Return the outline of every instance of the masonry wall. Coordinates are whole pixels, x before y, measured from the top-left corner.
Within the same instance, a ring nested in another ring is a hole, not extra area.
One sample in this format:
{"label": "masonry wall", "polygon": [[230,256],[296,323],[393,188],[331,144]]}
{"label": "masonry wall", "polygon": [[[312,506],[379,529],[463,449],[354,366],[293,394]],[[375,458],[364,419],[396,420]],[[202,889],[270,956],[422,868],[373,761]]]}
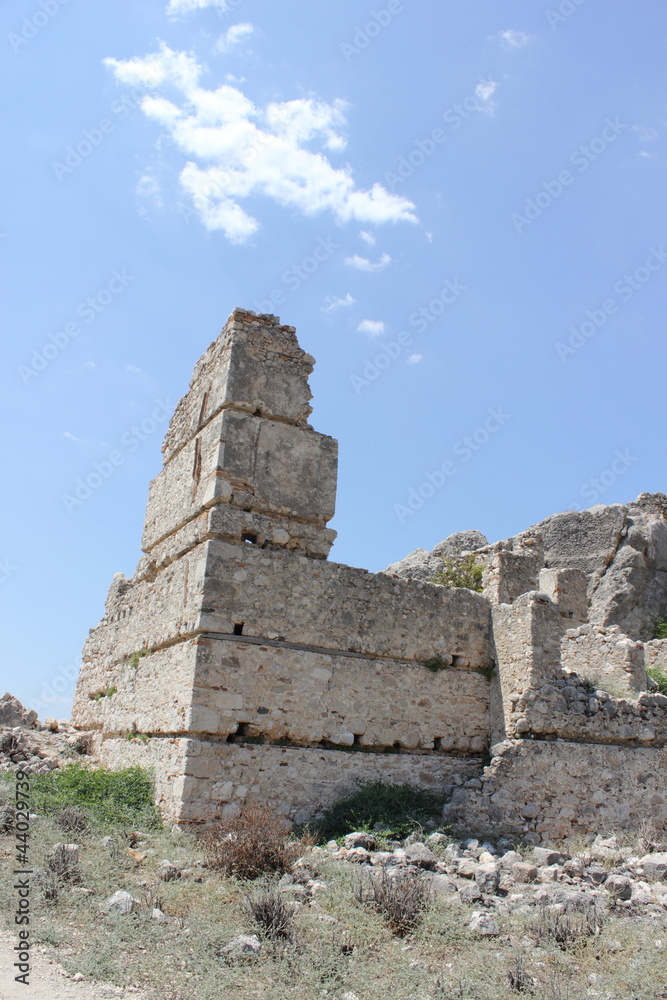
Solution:
{"label": "masonry wall", "polygon": [[643,644],[632,640],[620,630],[619,626],[583,625],[567,632],[563,637],[561,646],[562,666],[564,670],[575,672],[597,682],[597,686],[603,687],[606,681],[614,688],[629,695],[646,690],[647,684]]}
{"label": "masonry wall", "polygon": [[437,792],[481,772],[481,758],[462,760],[444,755],[378,754],[349,751],[278,747],[241,746],[188,739],[152,739],[147,742],[105,739],[99,749],[103,764],[114,769],[132,763],[154,768],[158,804],[169,822],[202,824],[237,815],[245,802],[257,802],[297,823],[306,823],[345,794],[355,789],[360,781],[380,781],[413,786]]}
{"label": "masonry wall", "polygon": [[494,756],[482,775],[455,789],[445,814],[446,820],[461,824],[480,833],[513,833],[535,843],[552,841],[576,835],[635,828],[651,818],[661,830],[667,828],[667,749],[629,748],[554,741],[523,740],[508,741],[493,748]]}

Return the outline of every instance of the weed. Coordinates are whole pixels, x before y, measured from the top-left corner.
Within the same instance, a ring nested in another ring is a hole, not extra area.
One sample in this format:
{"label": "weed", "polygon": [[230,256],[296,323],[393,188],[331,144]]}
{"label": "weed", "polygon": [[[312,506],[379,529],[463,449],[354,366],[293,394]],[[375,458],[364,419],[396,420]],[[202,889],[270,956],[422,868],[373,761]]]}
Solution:
{"label": "weed", "polygon": [[653,639],[667,639],[667,619],[663,618],[658,618],[655,623],[654,628]]}
{"label": "weed", "polygon": [[585,905],[564,912],[542,903],[538,917],[534,921],[531,928],[532,935],[536,937],[538,942],[551,941],[555,943],[563,950],[588,937],[600,935],[603,924],[603,919],[595,906]]}
{"label": "weed", "polygon": [[274,943],[278,938],[287,941],[292,941],[294,937],[294,920],[296,911],[293,903],[285,900],[282,894],[277,891],[274,886],[270,886],[254,897],[247,897],[246,902],[252,916],[263,932]]}
{"label": "weed", "polygon": [[526,971],[523,954],[519,951],[515,951],[512,961],[507,973],[507,980],[512,990],[518,993],[525,993],[532,987],[532,981]]}
{"label": "weed", "polygon": [[308,846],[312,846],[313,838],[306,837],[299,840],[289,839],[289,824],[261,805],[248,805],[240,816],[220,822],[202,838],[207,855],[209,867],[225,874],[247,879],[253,879],[268,873],[285,873]]}
{"label": "weed", "polygon": [[484,569],[483,565],[477,562],[475,555],[471,554],[455,559],[443,559],[443,569],[431,578],[433,582],[446,587],[470,589],[479,593],[483,590],[482,582]]}
{"label": "weed", "polygon": [[646,670],[647,675],[655,681],[658,686],[659,693],[667,695],[667,670],[661,667],[654,667]]}
{"label": "weed", "polygon": [[426,668],[435,673],[444,670],[449,670],[452,664],[438,655],[437,655],[422,662]]}
{"label": "weed", "polygon": [[496,667],[494,663],[489,665],[481,666],[475,668],[476,672],[483,676],[486,680],[490,682],[495,675],[496,671]]}
{"label": "weed", "polygon": [[69,833],[80,833],[86,831],[89,826],[88,816],[77,806],[66,806],[56,818],[56,822],[60,828]]}
{"label": "weed", "polygon": [[135,824],[154,828],[161,824],[153,799],[153,783],[151,775],[137,766],[118,771],[85,768],[80,764],[74,763],[48,775],[34,777],[32,781],[32,791],[35,808],[48,814],[60,813],[64,806],[83,806],[90,817],[103,824],[131,826]]}
{"label": "weed", "polygon": [[421,921],[430,900],[430,887],[422,875],[408,871],[402,871],[390,876],[383,867],[371,877],[360,877],[355,888],[355,895],[358,902],[363,905],[370,905],[382,916],[392,931],[398,936],[404,936],[415,929]]}
{"label": "weed", "polygon": [[151,650],[147,648],[142,648],[142,649],[135,651],[128,657],[127,662],[131,667],[136,669],[138,665],[141,658],[150,655]]}
{"label": "weed", "polygon": [[413,831],[416,825],[423,824],[440,814],[444,801],[443,796],[409,785],[395,785],[382,782],[359,782],[356,789],[332,806],[317,825],[317,831],[323,839],[328,840],[361,829],[371,830],[376,823],[388,828],[389,835],[401,840]]}
{"label": "weed", "polygon": [[109,687],[111,688],[101,691],[99,691],[89,697],[99,703],[104,697],[109,697],[117,693],[117,687]]}

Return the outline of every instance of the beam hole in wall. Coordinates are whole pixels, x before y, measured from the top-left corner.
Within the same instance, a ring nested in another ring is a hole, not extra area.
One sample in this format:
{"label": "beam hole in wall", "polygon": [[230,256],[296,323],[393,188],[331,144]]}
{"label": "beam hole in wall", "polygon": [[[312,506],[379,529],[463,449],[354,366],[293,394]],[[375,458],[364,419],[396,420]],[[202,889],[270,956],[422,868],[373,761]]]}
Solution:
{"label": "beam hole in wall", "polygon": [[236,622],[233,627],[233,635],[239,636],[243,634],[244,622]]}
{"label": "beam hole in wall", "polygon": [[228,735],[226,742],[229,743],[243,742],[244,738],[248,735],[248,723],[239,723],[235,732]]}
{"label": "beam hole in wall", "polygon": [[359,734],[354,734],[354,741],[353,745],[361,745],[361,738]]}
{"label": "beam hole in wall", "polygon": [[442,748],[442,739],[441,737],[437,737],[435,738],[434,739],[434,750],[441,750]]}
{"label": "beam hole in wall", "polygon": [[254,533],[242,533],[242,540],[249,544],[257,544],[257,535]]}

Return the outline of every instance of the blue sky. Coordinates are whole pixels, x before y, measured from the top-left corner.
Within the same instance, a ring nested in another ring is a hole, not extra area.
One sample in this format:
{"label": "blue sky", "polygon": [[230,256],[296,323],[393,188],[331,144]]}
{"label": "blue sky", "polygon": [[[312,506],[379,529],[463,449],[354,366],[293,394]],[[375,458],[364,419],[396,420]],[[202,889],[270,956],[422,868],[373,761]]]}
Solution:
{"label": "blue sky", "polygon": [[495,0],[346,0],[305,6],[295,0],[146,0],[125,5],[109,0],[21,0],[0,11],[4,100],[0,235],[6,329],[2,391],[5,482],[0,550],[3,651],[1,684],[45,715],[68,716],[75,669],[87,630],[100,619],[110,577],[136,566],[148,484],[161,466],[160,446],[170,411],[186,389],[193,366],[236,305],[278,313],[315,357],[313,425],[341,441],[334,560],[375,570],[460,529],[477,528],[496,541],[556,511],[630,499],[664,487],[665,284],[667,276],[665,179],[667,7],[655,0],[632,6],[620,0],[521,0],[500,6]]}

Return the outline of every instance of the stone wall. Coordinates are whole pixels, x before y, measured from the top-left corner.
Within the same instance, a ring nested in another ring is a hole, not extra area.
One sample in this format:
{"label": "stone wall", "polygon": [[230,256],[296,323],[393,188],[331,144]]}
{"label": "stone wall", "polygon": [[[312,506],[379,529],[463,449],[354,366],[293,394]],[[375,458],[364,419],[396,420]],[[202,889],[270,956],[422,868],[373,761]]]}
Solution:
{"label": "stone wall", "polygon": [[658,639],[644,643],[644,648],[645,668],[648,669],[656,667],[660,668],[667,673],[667,639]]}
{"label": "stone wall", "polygon": [[566,671],[571,671],[588,678],[602,688],[608,683],[613,694],[618,690],[629,694],[647,690],[647,682],[644,658],[644,647],[642,643],[633,641],[616,626],[605,627],[598,625],[588,624],[566,632],[561,645],[562,668]]}
{"label": "stone wall", "polygon": [[482,775],[455,789],[444,813],[445,820],[463,825],[476,833],[512,833],[533,843],[548,842],[579,834],[592,834],[639,827],[648,819],[653,820],[659,829],[667,829],[667,749],[588,745],[561,741],[510,740],[492,748],[494,756]]}
{"label": "stone wall", "polygon": [[168,821],[199,824],[237,815],[245,802],[258,802],[298,823],[305,823],[357,786],[359,781],[382,781],[386,783],[406,784],[440,793],[447,787],[458,784],[481,771],[481,758],[463,760],[442,755],[380,754],[349,751],[245,745],[205,742],[192,739],[152,739],[147,742],[106,739],[101,744],[100,755],[104,765],[113,768],[125,767],[132,763],[154,768],[158,803]]}

